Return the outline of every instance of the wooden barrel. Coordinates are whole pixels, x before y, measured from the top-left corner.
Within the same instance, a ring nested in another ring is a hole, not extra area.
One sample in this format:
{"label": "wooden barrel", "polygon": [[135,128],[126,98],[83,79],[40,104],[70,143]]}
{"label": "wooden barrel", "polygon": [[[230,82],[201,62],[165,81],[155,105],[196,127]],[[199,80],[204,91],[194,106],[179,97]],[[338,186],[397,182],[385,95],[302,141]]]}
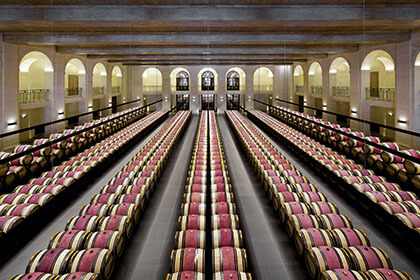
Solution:
{"label": "wooden barrel", "polygon": [[55,248],[56,249],[43,250],[37,251],[31,258],[26,268],[26,273],[40,272],[49,273],[57,275],[66,273],[69,264],[71,260],[74,256],[75,252],[67,249]]}
{"label": "wooden barrel", "polygon": [[171,272],[176,273],[176,272],[189,271],[204,273],[205,269],[205,252],[203,249],[195,248],[187,248],[183,249],[179,249],[171,251]]}
{"label": "wooden barrel", "polygon": [[408,206],[409,210],[410,211],[406,211],[404,212],[409,212],[416,213],[420,214],[420,201],[418,200],[414,201],[407,201],[403,203],[406,204]]}
{"label": "wooden barrel", "polygon": [[0,216],[4,216],[8,209],[14,205],[6,204],[0,204]]}
{"label": "wooden barrel", "polygon": [[7,233],[16,227],[24,221],[24,219],[20,217],[14,216],[0,216],[0,232]]}
{"label": "wooden barrel", "polygon": [[131,237],[132,232],[133,228],[133,220],[127,216],[117,215],[113,215],[115,216],[108,216],[101,219],[98,226],[98,230],[103,231],[107,230],[118,231],[123,234],[128,238]]}
{"label": "wooden barrel", "polygon": [[410,208],[409,207],[406,203],[402,202],[386,201],[384,202],[380,202],[377,204],[383,208],[386,212],[392,215],[394,214],[406,212],[410,212]]}
{"label": "wooden barrel", "polygon": [[311,211],[311,213],[315,215],[330,214],[339,214],[339,210],[336,204],[332,202],[312,202],[309,204]]}
{"label": "wooden barrel", "polygon": [[127,216],[133,219],[136,224],[137,224],[140,218],[141,211],[139,206],[138,208],[134,203],[124,203],[120,204],[117,204],[110,206],[109,210],[108,215],[112,216],[115,215],[120,215]]}
{"label": "wooden barrel", "polygon": [[54,280],[58,279],[56,278],[57,276],[52,274],[39,272],[35,272],[33,273],[29,273],[25,274],[17,275],[12,276],[9,280]]}
{"label": "wooden barrel", "polygon": [[236,248],[230,247],[223,247],[219,248],[213,249],[212,256],[212,260],[213,272],[221,272],[227,270],[231,270],[243,272],[247,272],[247,257],[245,249]]}
{"label": "wooden barrel", "polygon": [[301,198],[298,193],[292,192],[281,192],[277,194],[277,198],[275,199],[273,199],[273,205],[275,210],[278,210],[284,203],[289,202],[300,202],[301,200]]}
{"label": "wooden barrel", "polygon": [[335,214],[324,214],[319,216],[320,219],[322,224],[322,228],[326,229],[347,228],[353,228],[352,222],[351,222],[350,218],[345,215]]}
{"label": "wooden barrel", "polygon": [[220,215],[213,215],[211,218],[211,222],[212,230],[229,228],[230,229],[239,229],[239,219],[237,215],[227,214],[222,214]]}
{"label": "wooden barrel", "polygon": [[224,228],[226,229],[214,230],[212,232],[212,236],[213,248],[227,247],[242,248],[243,248],[243,238],[242,233],[240,230],[230,229]]}
{"label": "wooden barrel", "polygon": [[0,203],[7,204],[22,204],[26,197],[27,199],[28,195],[24,194],[16,193],[12,193],[10,194],[6,194],[0,195]]}
{"label": "wooden barrel", "polygon": [[144,184],[140,184],[142,185],[136,184],[138,185],[130,185],[125,187],[121,194],[139,194],[146,198],[146,200],[149,200],[152,192],[152,187],[150,183],[150,185]]}
{"label": "wooden barrel", "polygon": [[102,279],[107,280],[111,276],[114,266],[114,256],[110,250],[97,248],[93,248],[85,250],[78,251],[71,260],[69,264],[69,269],[68,269],[70,273],[79,272],[91,272],[100,275]]}
{"label": "wooden barrel", "polygon": [[125,242],[125,235],[117,231],[105,230],[107,231],[101,231],[95,232],[89,235],[86,240],[85,247],[86,249],[95,248],[107,249],[116,254],[116,256],[121,256],[124,248]]}
{"label": "wooden barrel", "polygon": [[224,192],[215,192],[211,193],[211,203],[224,202],[230,203],[234,203],[234,197],[233,193],[229,192],[230,193]]}
{"label": "wooden barrel", "polygon": [[39,205],[35,204],[18,204],[16,205],[10,205],[10,207],[5,211],[4,211],[3,215],[8,216],[19,216],[25,218],[29,217],[30,216],[36,212],[41,208]]}
{"label": "wooden barrel", "polygon": [[48,247],[48,249],[60,248],[64,249],[68,249],[73,251],[77,251],[82,249],[84,248],[84,244],[86,240],[90,234],[89,232],[76,230],[70,230],[72,231],[67,231],[57,232],[53,235],[49,242]]}
{"label": "wooden barrel", "polygon": [[352,246],[370,246],[370,242],[368,237],[366,233],[363,231],[359,229],[341,228],[337,228],[339,229],[334,229],[329,231],[333,237],[334,239],[334,245],[335,247],[346,248]]}
{"label": "wooden barrel", "polygon": [[226,270],[222,272],[217,272],[213,274],[213,280],[252,280],[251,274],[249,273],[244,272],[240,272],[233,270]]}
{"label": "wooden barrel", "polygon": [[300,193],[302,203],[303,202],[309,203],[312,202],[327,202],[328,200],[324,193],[320,192],[304,192]]}
{"label": "wooden barrel", "polygon": [[206,234],[205,231],[195,230],[188,230],[184,231],[177,231],[175,234],[175,238],[174,247],[175,249],[190,248],[196,248],[205,249],[206,238],[205,237]]}
{"label": "wooden barrel", "polygon": [[183,198],[183,202],[186,203],[194,203],[192,202],[201,203],[206,203],[206,195],[205,193],[201,193],[196,192],[192,193],[184,193]]}
{"label": "wooden barrel", "polygon": [[409,274],[404,271],[400,270],[395,270],[384,268],[381,268],[377,269],[372,269],[367,271],[366,273],[373,279],[381,279],[386,280],[390,279],[407,280],[413,280],[413,279]]}
{"label": "wooden barrel", "polygon": [[[365,273],[353,270],[343,269],[336,269],[332,270],[329,270],[324,272],[320,274],[319,279],[320,280],[368,280],[367,275],[366,277]],[[372,278],[375,279],[381,279],[379,278]]]}
{"label": "wooden barrel", "polygon": [[204,230],[205,232],[205,228],[206,222],[205,223],[206,218],[205,216],[197,215],[187,215],[185,216],[179,216],[178,223],[178,230],[183,231],[193,229],[200,230]]}
{"label": "wooden barrel", "polygon": [[318,190],[315,184],[307,183],[299,183],[301,184],[296,184],[292,186],[295,188],[295,192],[301,193],[302,192],[318,192]]}
{"label": "wooden barrel", "polygon": [[66,225],[65,229],[66,231],[77,230],[83,230],[89,232],[95,232],[102,218],[97,216],[85,215],[82,216],[74,216],[69,219]]}
{"label": "wooden barrel", "polygon": [[282,207],[279,207],[279,215],[282,222],[282,223],[286,222],[291,215],[296,214],[310,214],[311,212],[310,207],[307,203],[299,202],[286,202],[288,203],[284,203]]}
{"label": "wooden barrel", "polygon": [[103,186],[100,192],[100,193],[104,194],[109,193],[117,195],[119,195],[123,193],[125,193],[125,188],[126,190],[127,186],[119,185],[107,185]]}
{"label": "wooden barrel", "polygon": [[295,215],[291,215],[287,222],[286,227],[288,233],[290,237],[292,237],[296,231],[301,230],[299,229],[314,228],[321,228],[322,224],[318,216],[313,215],[301,214],[293,214]]}
{"label": "wooden barrel", "polygon": [[348,253],[352,261],[354,269],[360,271],[366,271],[370,269],[387,268],[392,269],[391,261],[387,253],[382,249],[377,247],[361,246],[354,246],[344,249]]}
{"label": "wooden barrel", "polygon": [[206,193],[207,189],[207,188],[206,184],[187,184],[184,189],[185,191],[183,192],[188,193]]}
{"label": "wooden barrel", "polygon": [[280,192],[296,192],[294,186],[295,185],[285,184],[272,184],[268,189],[268,195],[270,200],[271,200],[275,197],[277,197],[277,194]]}
{"label": "wooden barrel", "polygon": [[185,203],[181,204],[181,216],[188,215],[193,215],[193,214],[197,215],[201,215],[205,216],[206,214],[206,204],[200,203]]}
{"label": "wooden barrel", "polygon": [[412,213],[399,213],[394,215],[408,227],[412,229],[416,228],[420,228],[420,214]]}
{"label": "wooden barrel", "polygon": [[236,214],[236,204],[234,203],[219,202],[217,203],[212,203],[211,206],[211,213],[212,215],[229,214]]}
{"label": "wooden barrel", "polygon": [[212,193],[217,192],[224,192],[228,193],[233,192],[232,189],[232,185],[230,184],[211,184],[210,186],[210,190]]}
{"label": "wooden barrel", "polygon": [[110,207],[110,205],[106,204],[102,204],[96,203],[94,204],[90,204],[84,205],[81,209],[79,213],[80,216],[87,215],[98,216],[100,217],[107,216],[108,211]]}
{"label": "wooden barrel", "polygon": [[395,191],[391,191],[387,192],[391,197],[393,201],[401,202],[406,201],[414,200],[418,200],[418,198],[416,194],[412,192],[408,191],[397,190]]}
{"label": "wooden barrel", "polygon": [[351,260],[349,255],[342,249],[333,247],[323,246],[320,247],[315,247],[308,249],[305,253],[305,260],[306,264],[309,274],[312,278],[316,278],[319,274],[327,271],[333,269],[351,269]]}
{"label": "wooden barrel", "polygon": [[90,204],[96,204],[94,203],[105,204],[113,204],[115,203],[116,195],[111,193],[103,193],[105,194],[100,193],[98,194],[93,195],[90,201]]}
{"label": "wooden barrel", "polygon": [[117,197],[115,203],[118,204],[127,203],[134,204],[141,209],[144,209],[144,203],[146,198],[140,194],[123,194],[118,196]]}
{"label": "wooden barrel", "polygon": [[48,194],[57,195],[64,191],[66,187],[65,187],[62,185],[58,185],[50,184],[52,185],[41,186],[37,189],[37,193],[44,193]]}
{"label": "wooden barrel", "polygon": [[166,280],[204,280],[205,278],[205,274],[203,273],[191,271],[184,271],[182,272],[168,273],[165,279]]}
{"label": "wooden barrel", "polygon": [[294,237],[295,244],[298,252],[302,256],[306,250],[313,247],[326,246],[334,246],[334,240],[330,232],[326,230],[322,229],[302,229],[297,231]]}

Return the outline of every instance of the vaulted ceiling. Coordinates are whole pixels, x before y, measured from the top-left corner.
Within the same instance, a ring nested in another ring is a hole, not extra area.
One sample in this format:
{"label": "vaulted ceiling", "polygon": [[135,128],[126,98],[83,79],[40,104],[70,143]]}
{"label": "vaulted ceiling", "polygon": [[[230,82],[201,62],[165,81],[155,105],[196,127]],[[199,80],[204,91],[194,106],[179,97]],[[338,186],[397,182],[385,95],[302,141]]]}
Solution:
{"label": "vaulted ceiling", "polygon": [[325,57],[329,54],[357,51],[363,45],[391,43],[409,40],[412,32],[420,30],[420,2],[416,0],[269,0],[178,0],[174,1],[164,0],[22,0],[17,2],[12,0],[1,0],[0,5],[0,31],[3,35],[4,42],[37,45],[54,45],[59,53],[84,54],[91,58],[132,64],[279,64]]}

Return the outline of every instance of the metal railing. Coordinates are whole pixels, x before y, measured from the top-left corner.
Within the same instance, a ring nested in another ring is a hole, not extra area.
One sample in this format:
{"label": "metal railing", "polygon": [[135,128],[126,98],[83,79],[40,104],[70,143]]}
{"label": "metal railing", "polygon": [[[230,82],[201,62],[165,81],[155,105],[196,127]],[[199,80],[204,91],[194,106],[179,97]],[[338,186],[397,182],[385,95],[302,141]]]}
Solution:
{"label": "metal railing", "polygon": [[273,86],[272,84],[270,85],[254,85],[254,91],[262,92],[266,92],[273,91]]}
{"label": "metal railing", "polygon": [[333,92],[333,96],[342,97],[349,97],[350,95],[350,88],[348,87],[343,87],[333,86],[332,88]]}
{"label": "metal railing", "polygon": [[366,89],[365,87],[366,95],[366,99],[371,100],[389,101],[391,102],[395,101],[395,88],[373,88],[367,87]]}
{"label": "metal railing", "polygon": [[296,92],[298,93],[302,93],[303,95],[304,91],[304,86],[302,86],[296,85]]}
{"label": "metal railing", "polygon": [[162,91],[162,86],[156,85],[143,85],[143,92],[151,92]]}
{"label": "metal railing", "polygon": [[116,94],[121,93],[121,87],[119,86],[112,86],[112,94]]}
{"label": "metal railing", "polygon": [[68,98],[80,97],[82,95],[82,91],[83,89],[79,87],[80,88],[66,88],[65,91],[65,97]]}
{"label": "metal railing", "polygon": [[31,103],[42,102],[49,101],[50,94],[50,90],[48,89],[32,89],[30,90],[19,90],[18,95],[18,102],[22,104]]}
{"label": "metal railing", "polygon": [[93,87],[92,91],[93,95],[103,95],[105,92],[105,87]]}
{"label": "metal railing", "polygon": [[311,93],[314,94],[321,94],[319,95],[323,94],[323,87],[321,86],[311,86]]}

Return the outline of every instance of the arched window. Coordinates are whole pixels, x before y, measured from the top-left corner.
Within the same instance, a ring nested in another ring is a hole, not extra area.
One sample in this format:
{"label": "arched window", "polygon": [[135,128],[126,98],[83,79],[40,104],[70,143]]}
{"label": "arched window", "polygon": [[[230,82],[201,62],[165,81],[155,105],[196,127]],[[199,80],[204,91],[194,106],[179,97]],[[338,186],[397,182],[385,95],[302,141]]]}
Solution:
{"label": "arched window", "polygon": [[227,75],[227,90],[233,91],[234,90],[240,90],[240,76],[238,72],[234,71],[230,71]]}
{"label": "arched window", "polygon": [[214,90],[214,74],[210,71],[205,71],[202,75],[202,80],[201,78],[202,86],[202,90],[205,91],[210,91]]}
{"label": "arched window", "polygon": [[181,71],[177,73],[176,78],[176,90],[179,91],[188,91],[189,89],[189,74],[185,71]]}

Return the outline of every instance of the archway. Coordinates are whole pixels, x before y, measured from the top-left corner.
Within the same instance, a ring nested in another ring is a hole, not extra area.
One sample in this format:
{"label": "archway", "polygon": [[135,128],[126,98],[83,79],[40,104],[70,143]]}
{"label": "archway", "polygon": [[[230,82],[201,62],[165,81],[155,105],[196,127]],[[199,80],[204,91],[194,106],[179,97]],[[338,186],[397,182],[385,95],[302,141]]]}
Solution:
{"label": "archway", "polygon": [[[19,126],[21,129],[27,127],[41,124],[47,121],[55,120],[56,112],[52,112],[53,108],[51,104],[50,100],[54,100],[54,94],[53,90],[54,80],[54,70],[50,59],[44,53],[37,51],[33,51],[26,54],[21,60],[19,67],[19,91],[17,96],[19,105]],[[37,135],[44,133],[44,129],[38,129],[35,131],[30,131],[20,134],[20,141],[25,141]]]}
{"label": "archway", "polygon": [[121,68],[118,66],[114,66],[112,70],[112,77],[111,81],[112,91],[112,95],[120,95],[122,92],[122,77],[123,77]]}
{"label": "archway", "polygon": [[269,68],[265,67],[259,67],[254,73],[253,81],[254,87],[254,91],[261,92],[272,92],[273,90],[273,77],[274,77],[273,73]]}
{"label": "archway", "polygon": [[[330,94],[328,108],[329,110],[346,116],[350,116],[350,67],[348,61],[342,57],[338,57],[332,61],[329,71],[329,92]],[[336,116],[336,121],[343,125],[348,125],[348,119],[345,117]]]}
{"label": "archway", "polygon": [[238,67],[234,67],[229,69],[226,73],[226,90],[231,91],[229,90],[240,91],[245,91],[246,87],[246,76],[245,72],[240,68]]}
{"label": "archway", "polygon": [[171,90],[172,92],[181,91],[189,91],[190,89],[190,75],[189,71],[184,68],[178,67],[173,70],[170,75],[170,80]]}
{"label": "archway", "polygon": [[304,85],[305,87],[304,81],[305,83],[304,71],[301,65],[297,65],[294,70],[293,77],[293,78],[295,89],[294,89],[296,94],[299,95],[304,95]]}
{"label": "archway", "polygon": [[[107,72],[105,66],[101,63],[96,63],[93,69],[92,86],[93,102],[92,106],[94,111],[98,110],[104,107],[108,107],[108,100],[106,100],[107,86]],[[99,116],[98,114],[94,114],[93,118],[98,118]]]}
{"label": "archway", "polygon": [[[213,91],[217,91],[218,89],[218,75],[216,71],[212,68],[208,67],[204,67],[206,68],[201,69],[199,73],[198,74],[198,87],[199,91],[206,91],[210,90]],[[203,87],[203,82],[205,83],[209,83],[207,87]],[[205,77],[202,76],[205,75]]]}
{"label": "archway", "polygon": [[322,73],[323,73],[321,65],[317,62],[313,62],[309,68],[308,75],[310,92],[312,95],[316,95],[321,96],[323,92],[323,88]]}
{"label": "archway", "polygon": [[[84,102],[80,102],[78,98],[83,96],[84,94],[85,77],[86,75],[85,67],[82,62],[78,59],[72,58],[74,59],[69,60],[65,68],[65,108],[64,112],[66,118],[77,115],[84,110]],[[74,118],[68,121],[69,124],[78,122],[78,118]]]}

